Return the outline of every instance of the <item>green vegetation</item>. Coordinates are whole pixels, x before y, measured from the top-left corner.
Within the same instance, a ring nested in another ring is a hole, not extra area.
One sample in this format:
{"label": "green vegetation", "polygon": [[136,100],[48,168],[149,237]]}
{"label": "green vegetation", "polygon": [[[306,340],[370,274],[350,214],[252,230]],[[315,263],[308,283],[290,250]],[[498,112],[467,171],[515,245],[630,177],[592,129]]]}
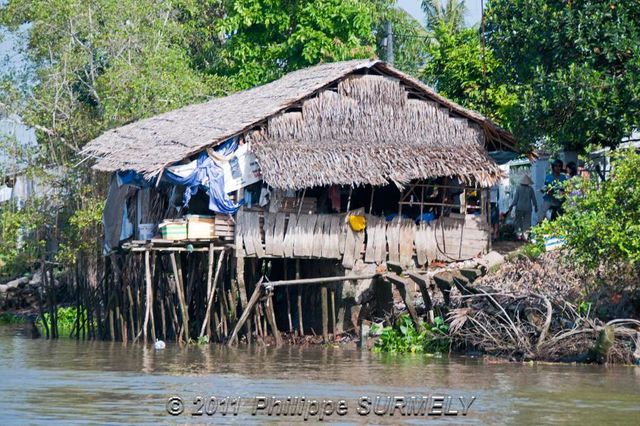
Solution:
{"label": "green vegetation", "polygon": [[537,144],[541,139],[551,146],[584,149],[590,146],[615,146],[637,126],[640,113],[640,64],[638,47],[640,43],[640,4],[636,1],[594,0],[569,1],[561,0],[490,0],[486,11],[487,29],[487,40],[502,68],[501,80],[518,94],[518,103],[513,112],[512,128],[517,137],[529,145]]}
{"label": "green vegetation", "polygon": [[464,25],[464,17],[466,10],[465,0],[422,0],[421,5],[426,17],[426,24],[428,29],[433,29],[442,24],[444,24],[453,29],[461,29]]}
{"label": "green vegetation", "polygon": [[20,324],[25,322],[25,319],[22,317],[11,313],[5,312],[4,313],[0,313],[0,325]]}
{"label": "green vegetation", "polygon": [[9,203],[4,205],[0,212],[0,259],[0,276],[11,278],[30,270],[31,266],[40,259],[40,252],[45,242],[40,232],[49,218],[43,208],[48,201],[37,197],[27,201],[19,211],[16,204]]}
{"label": "green vegetation", "polygon": [[[81,310],[79,318],[78,315],[78,310],[74,307],[58,307],[56,313],[56,318],[58,335],[64,337],[72,337],[72,333],[76,333],[76,322],[80,320],[80,326],[87,321],[86,312]],[[36,325],[40,331],[44,334],[44,326],[42,322],[42,318],[38,318]],[[51,317],[49,313],[44,313],[44,319],[51,328]]]}
{"label": "green vegetation", "polygon": [[438,90],[443,95],[469,108],[479,111],[503,125],[508,124],[509,114],[517,98],[509,89],[507,85],[495,82],[500,69],[500,64],[491,50],[487,50],[483,59],[480,34],[477,29],[471,28],[458,29],[449,25],[445,22],[433,23],[433,39],[427,48],[428,60],[420,74],[421,79]]}
{"label": "green vegetation", "polygon": [[545,251],[545,249],[543,241],[539,241],[535,243],[529,243],[523,246],[519,249],[512,255],[517,256],[523,256],[529,259],[534,260],[540,257]]}
{"label": "green vegetation", "polygon": [[407,353],[442,353],[449,350],[448,326],[442,317],[436,317],[432,325],[422,324],[419,330],[416,329],[411,319],[408,315],[401,315],[394,325],[383,329],[379,339],[376,343],[373,349],[376,352]]}
{"label": "green vegetation", "polygon": [[317,0],[312,2],[303,0],[237,0],[228,2],[225,15],[214,25],[218,33],[223,35],[224,41],[217,52],[218,56],[213,71],[219,74],[230,77],[238,88],[246,88],[273,80],[288,72],[321,62],[331,62],[355,58],[367,58],[375,56],[375,39],[373,28],[391,3],[387,1],[373,0]]}
{"label": "green vegetation", "polygon": [[609,266],[619,264],[628,264],[636,267],[640,262],[640,154],[631,149],[614,153],[612,161],[613,171],[609,179],[603,182],[592,180],[573,179],[569,182],[564,192],[568,194],[565,203],[565,213],[553,222],[546,221],[534,230],[536,237],[553,236],[564,238],[570,259],[588,267],[594,268],[601,265]]}
{"label": "green vegetation", "polygon": [[[15,275],[30,269],[43,259],[70,265],[80,264],[97,281],[97,260],[100,256],[101,216],[106,187],[105,177],[92,174],[78,152],[90,140],[109,128],[272,80],[287,72],[323,61],[374,57],[385,19],[392,17],[410,31],[417,31],[415,23],[396,11],[392,0],[341,1],[191,0],[168,1],[100,0],[89,2],[77,0],[9,0],[0,4],[0,26],[13,33],[24,45],[24,67],[6,67],[12,72],[0,75],[0,113],[7,116],[16,114],[37,131],[37,147],[19,147],[14,140],[0,135],[0,174],[10,177],[25,170],[42,178],[42,183],[60,191],[59,200],[34,200],[23,206],[1,206],[0,274]],[[397,55],[415,69],[414,50]],[[60,247],[55,257],[46,250],[47,245]],[[64,176],[49,172],[60,167]]]}

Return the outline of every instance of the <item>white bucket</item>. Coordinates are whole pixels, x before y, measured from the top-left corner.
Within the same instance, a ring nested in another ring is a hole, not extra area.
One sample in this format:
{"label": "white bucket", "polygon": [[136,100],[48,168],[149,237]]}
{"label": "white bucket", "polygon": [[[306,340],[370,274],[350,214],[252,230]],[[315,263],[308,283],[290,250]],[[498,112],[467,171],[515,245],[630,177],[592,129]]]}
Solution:
{"label": "white bucket", "polygon": [[155,224],[151,223],[141,223],[138,227],[138,234],[139,240],[150,240],[153,238],[154,234]]}

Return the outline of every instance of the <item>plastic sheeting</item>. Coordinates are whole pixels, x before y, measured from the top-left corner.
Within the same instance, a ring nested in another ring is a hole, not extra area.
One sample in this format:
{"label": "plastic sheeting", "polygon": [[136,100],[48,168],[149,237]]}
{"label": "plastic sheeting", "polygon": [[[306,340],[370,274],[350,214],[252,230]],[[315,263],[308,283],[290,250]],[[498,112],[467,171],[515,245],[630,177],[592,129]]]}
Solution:
{"label": "plastic sheeting", "polygon": [[[222,214],[235,214],[242,203],[235,203],[230,199],[225,191],[224,178],[224,174],[222,169],[212,157],[206,152],[202,152],[196,161],[185,165],[181,165],[167,168],[163,174],[162,181],[177,185],[182,185],[186,187],[183,200],[183,205],[187,206],[192,196],[196,194],[201,186],[205,189],[209,197],[209,210]],[[215,148],[212,154],[223,158],[233,153],[238,147],[238,138],[233,138]]]}
{"label": "plastic sheeting", "polygon": [[107,254],[114,248],[118,247],[119,242],[129,237],[133,234],[132,224],[127,219],[126,200],[129,189],[129,185],[118,185],[118,178],[112,178],[109,188],[109,191],[103,212],[103,219],[105,239],[104,242],[104,253]]}
{"label": "plastic sheeting", "polygon": [[[225,179],[223,169],[217,161],[223,161],[237,150],[239,145],[239,138],[235,137],[224,142],[208,152],[202,152],[197,159],[189,163],[168,167],[162,175],[161,182],[176,185],[181,185],[185,187],[182,206],[187,207],[191,198],[201,188],[205,189],[209,197],[209,209],[219,214],[235,214],[242,203],[235,203],[229,198],[225,189]],[[130,185],[141,188],[153,186],[155,182],[145,180],[141,175],[133,171],[117,172],[117,182],[119,186]]]}

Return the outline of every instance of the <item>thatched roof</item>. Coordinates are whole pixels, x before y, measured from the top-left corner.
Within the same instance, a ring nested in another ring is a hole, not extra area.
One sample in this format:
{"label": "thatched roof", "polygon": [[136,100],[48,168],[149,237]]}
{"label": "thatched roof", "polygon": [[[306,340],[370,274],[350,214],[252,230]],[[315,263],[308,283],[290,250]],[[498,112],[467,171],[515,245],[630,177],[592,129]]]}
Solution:
{"label": "thatched roof", "polygon": [[237,135],[246,134],[255,151],[267,182],[275,187],[299,188],[325,184],[383,184],[392,180],[403,182],[416,178],[455,175],[475,178],[484,186],[494,183],[500,175],[499,169],[486,154],[485,147],[513,149],[513,136],[479,114],[464,108],[444,98],[422,83],[379,61],[355,60],[320,65],[293,72],[274,82],[229,96],[186,107],[110,130],[86,145],[82,153],[95,158],[94,169],[102,171],[134,170],[149,177],[156,176],[166,167]]}

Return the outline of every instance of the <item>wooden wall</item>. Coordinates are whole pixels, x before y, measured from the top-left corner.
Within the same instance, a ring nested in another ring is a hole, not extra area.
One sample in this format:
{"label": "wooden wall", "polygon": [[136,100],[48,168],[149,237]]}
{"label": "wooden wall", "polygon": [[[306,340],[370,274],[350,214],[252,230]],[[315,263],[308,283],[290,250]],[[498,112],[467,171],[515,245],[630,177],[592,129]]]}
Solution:
{"label": "wooden wall", "polygon": [[[407,266],[424,266],[435,260],[450,261],[472,258],[487,252],[490,247],[490,228],[484,217],[469,215],[458,217],[444,217],[430,223],[415,224],[414,220],[397,218],[390,222],[381,217],[365,215],[367,221],[366,230],[359,232],[353,231],[346,220],[347,214],[306,214],[239,211],[236,218],[236,255],[242,257],[307,258],[332,259],[341,260],[344,268],[352,268],[359,258],[367,263],[382,263],[388,260],[398,262]],[[349,214],[364,214],[361,210]]]}

